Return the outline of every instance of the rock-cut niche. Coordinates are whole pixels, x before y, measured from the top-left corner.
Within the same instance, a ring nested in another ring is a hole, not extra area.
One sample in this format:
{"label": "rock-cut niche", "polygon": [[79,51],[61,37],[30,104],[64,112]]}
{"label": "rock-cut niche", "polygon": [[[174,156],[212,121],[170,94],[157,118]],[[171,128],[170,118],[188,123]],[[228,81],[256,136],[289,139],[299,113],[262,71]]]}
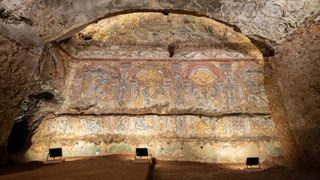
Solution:
{"label": "rock-cut niche", "polygon": [[155,13],[135,13],[113,16],[89,25],[62,42],[47,45],[39,65],[39,77],[42,83],[59,93],[59,104],[42,103],[37,113],[42,115],[42,120],[32,138],[32,145],[25,155],[28,160],[44,159],[49,148],[62,147],[65,156],[88,156],[121,153],[133,153],[136,147],[147,147],[155,158],[165,160],[181,160],[224,163],[244,162],[247,156],[259,156],[261,160],[271,162],[281,156],[280,147],[274,122],[271,117],[264,89],[263,56],[247,37],[220,23],[208,18],[181,14],[166,15]]}

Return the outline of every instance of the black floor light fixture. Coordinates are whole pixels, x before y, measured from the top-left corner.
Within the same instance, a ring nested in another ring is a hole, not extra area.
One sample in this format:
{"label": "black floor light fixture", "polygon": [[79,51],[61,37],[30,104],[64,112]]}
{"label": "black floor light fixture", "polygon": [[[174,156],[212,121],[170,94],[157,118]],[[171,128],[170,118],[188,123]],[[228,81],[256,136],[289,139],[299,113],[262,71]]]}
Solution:
{"label": "black floor light fixture", "polygon": [[148,155],[148,149],[146,148],[136,148],[136,157],[137,159],[141,159],[143,157],[147,157]]}
{"label": "black floor light fixture", "polygon": [[149,155],[148,148],[136,148],[135,156],[135,160],[132,162],[139,163],[145,163],[150,164],[151,157]]}
{"label": "black floor light fixture", "polygon": [[53,158],[56,159],[54,158],[59,157],[61,159],[63,155],[62,152],[62,148],[50,148],[48,154],[47,159],[48,161],[48,158]]}
{"label": "black floor light fixture", "polygon": [[246,164],[247,168],[250,168],[248,167],[252,168],[252,166],[258,166],[260,170],[260,164],[259,157],[247,157]]}

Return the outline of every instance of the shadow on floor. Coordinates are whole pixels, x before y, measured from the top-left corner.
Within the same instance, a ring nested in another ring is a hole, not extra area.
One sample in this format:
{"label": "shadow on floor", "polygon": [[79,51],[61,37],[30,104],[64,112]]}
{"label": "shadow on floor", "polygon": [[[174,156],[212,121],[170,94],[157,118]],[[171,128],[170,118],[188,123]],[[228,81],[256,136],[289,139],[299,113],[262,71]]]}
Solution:
{"label": "shadow on floor", "polygon": [[43,165],[43,163],[41,162],[30,162],[26,163],[20,164],[6,166],[2,167],[0,167],[0,176],[11,174],[19,173],[21,172],[30,171],[41,168]]}

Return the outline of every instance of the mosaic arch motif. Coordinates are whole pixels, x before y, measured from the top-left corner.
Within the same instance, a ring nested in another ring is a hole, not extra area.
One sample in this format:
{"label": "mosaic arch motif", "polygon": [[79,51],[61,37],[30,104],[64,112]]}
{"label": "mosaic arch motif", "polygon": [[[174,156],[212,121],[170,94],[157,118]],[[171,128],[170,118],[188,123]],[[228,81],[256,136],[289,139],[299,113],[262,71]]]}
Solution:
{"label": "mosaic arch motif", "polygon": [[192,71],[189,77],[191,80],[193,84],[204,87],[208,86],[212,86],[216,83],[216,79],[217,79],[212,71],[208,70],[210,69],[199,67],[201,68],[197,68]]}
{"label": "mosaic arch motif", "polygon": [[[219,104],[219,90],[217,85],[219,81],[220,81],[218,77],[215,73],[219,72],[217,68],[213,65],[208,64],[210,65],[198,65],[185,68],[188,74],[188,78],[191,85],[190,90],[190,94],[188,93],[186,94],[190,95],[185,97],[185,101],[198,102],[193,106],[206,108],[208,106],[212,108],[212,111],[214,111],[218,108],[216,108]],[[187,69],[190,68],[189,70]]]}
{"label": "mosaic arch motif", "polygon": [[170,93],[171,77],[171,73],[169,67],[167,67],[165,63],[160,63],[156,66],[152,63],[145,62],[143,63],[131,63],[130,68],[130,91],[130,97],[127,97],[132,104],[128,104],[128,107],[132,107],[141,108],[155,105],[160,104],[167,101],[170,97]]}

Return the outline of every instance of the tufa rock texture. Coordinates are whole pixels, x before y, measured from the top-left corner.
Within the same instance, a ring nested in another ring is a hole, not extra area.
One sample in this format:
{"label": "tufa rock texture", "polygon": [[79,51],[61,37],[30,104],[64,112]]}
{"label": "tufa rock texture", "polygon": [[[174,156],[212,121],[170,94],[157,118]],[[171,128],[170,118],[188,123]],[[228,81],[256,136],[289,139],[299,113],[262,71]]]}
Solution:
{"label": "tufa rock texture", "polygon": [[285,37],[293,32],[298,27],[309,17],[313,14],[319,12],[319,0],[302,0],[298,2],[293,0],[259,0],[255,1],[251,0],[217,0],[213,1],[199,0],[176,1],[138,0],[134,2],[125,0],[98,0],[90,1],[84,0],[70,1],[58,0],[60,1],[38,0],[34,0],[24,1],[20,0],[10,1],[6,0],[1,2],[0,11],[0,17],[2,20],[0,26],[1,31],[7,36],[27,46],[31,46],[36,45],[41,46],[46,42],[52,41],[58,38],[62,40],[66,37],[70,36],[84,26],[100,18],[137,11],[158,11],[165,10],[181,12],[186,12],[191,14],[202,15],[239,27],[244,34],[257,38],[262,37],[272,42],[281,42]]}
{"label": "tufa rock texture", "polygon": [[38,59],[37,51],[33,49],[27,49],[22,47],[18,44],[12,41],[1,34],[0,35],[0,78],[0,130],[1,134],[0,139],[0,163],[4,163],[7,152],[8,139],[13,125],[16,119],[21,111],[28,111],[28,103],[24,106],[20,107],[20,103],[30,94],[37,91],[37,86],[32,80],[32,73],[34,69],[34,64],[37,64],[37,57]]}
{"label": "tufa rock texture", "polygon": [[[319,102],[320,104],[320,73],[319,69],[320,65],[319,58],[320,60],[320,30],[319,23],[315,19],[305,24],[305,27],[299,29],[282,44],[277,49],[277,53],[275,57],[269,59],[270,65],[269,74],[274,80],[273,86],[278,86],[281,93],[282,106],[284,110],[279,110],[285,112],[286,116],[279,115],[285,120],[287,120],[284,130],[292,132],[293,140],[289,138],[290,144],[296,144],[297,158],[303,166],[311,168],[319,168],[318,162],[320,161],[319,156],[320,136],[319,132],[320,124],[319,120],[320,110]],[[274,112],[279,114],[279,111]],[[292,158],[295,159],[294,155]],[[289,145],[288,147],[293,147]]]}

